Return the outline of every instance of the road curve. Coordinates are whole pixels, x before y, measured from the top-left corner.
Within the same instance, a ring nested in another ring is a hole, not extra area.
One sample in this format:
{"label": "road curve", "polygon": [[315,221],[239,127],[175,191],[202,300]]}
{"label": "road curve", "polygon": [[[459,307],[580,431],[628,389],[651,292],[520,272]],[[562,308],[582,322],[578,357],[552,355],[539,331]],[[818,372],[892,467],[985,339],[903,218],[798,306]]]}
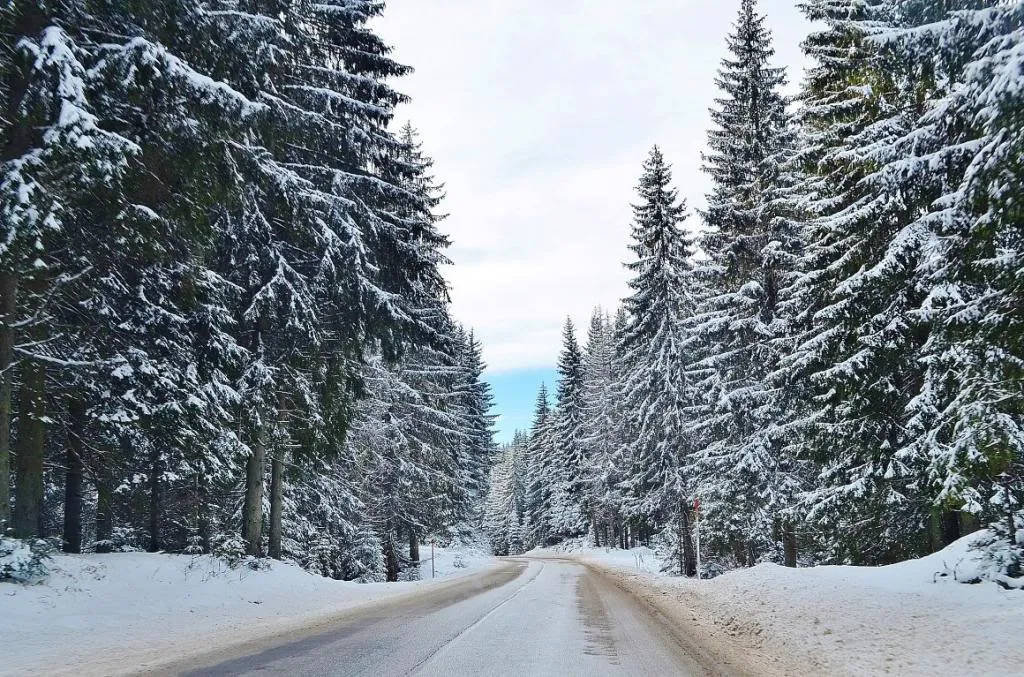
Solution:
{"label": "road curve", "polygon": [[510,560],[494,571],[420,594],[379,604],[306,633],[294,633],[260,645],[247,645],[159,672],[166,674],[183,674],[198,677],[221,677],[238,675],[355,676],[393,677],[397,675],[479,677],[506,675],[603,677],[696,676],[720,674],[716,669],[706,670],[688,654],[667,624],[633,596],[580,564],[561,560]]}

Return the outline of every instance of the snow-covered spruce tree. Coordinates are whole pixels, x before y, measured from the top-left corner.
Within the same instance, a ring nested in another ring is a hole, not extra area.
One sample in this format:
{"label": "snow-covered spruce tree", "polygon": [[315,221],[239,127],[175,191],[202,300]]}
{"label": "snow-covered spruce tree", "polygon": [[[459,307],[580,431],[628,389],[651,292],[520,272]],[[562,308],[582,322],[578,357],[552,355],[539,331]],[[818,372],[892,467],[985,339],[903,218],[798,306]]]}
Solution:
{"label": "snow-covered spruce tree", "polygon": [[916,211],[905,231],[923,232],[928,244],[924,267],[929,293],[920,310],[931,331],[921,359],[927,366],[920,395],[913,401],[909,443],[898,455],[913,470],[931,503],[946,542],[985,519],[993,525],[996,541],[986,548],[1003,574],[1020,575],[1023,547],[1016,532],[1022,521],[1024,442],[1022,398],[1024,351],[1021,342],[1021,265],[1024,249],[1020,213],[1022,111],[1020,57],[1024,50],[1024,9],[1019,4],[991,1],[946,3],[894,2],[894,12],[914,22],[876,37],[877,44],[916,95],[920,117],[911,133],[875,154],[879,170],[870,178],[875,185],[896,187]]}
{"label": "snow-covered spruce tree", "polygon": [[525,499],[526,529],[528,536],[528,545],[533,547],[553,544],[552,510],[553,484],[552,480],[555,472],[555,453],[552,428],[555,419],[551,409],[546,385],[542,383],[537,395],[533,419],[526,448],[526,470],[527,474]]}
{"label": "snow-covered spruce tree", "polygon": [[495,448],[494,439],[494,415],[489,412],[494,404],[490,386],[483,378],[483,372],[486,367],[482,357],[481,347],[473,333],[464,331],[456,337],[456,363],[460,372],[454,394],[459,413],[463,420],[463,432],[466,437],[459,456],[458,466],[462,479],[460,484],[466,503],[456,506],[457,522],[462,522],[460,529],[468,533],[476,530],[482,516],[483,503],[487,494],[487,485]]}
{"label": "snow-covered spruce tree", "polygon": [[[407,342],[398,361],[390,362],[381,354],[373,357],[364,373],[368,399],[358,405],[351,443],[353,472],[361,475],[360,498],[377,530],[384,552],[387,580],[397,580],[404,560],[398,553],[399,542],[408,539],[410,559],[418,560],[419,541],[425,534],[442,534],[467,517],[475,500],[474,489],[480,491],[478,475],[490,471],[473,466],[475,445],[490,443],[489,394],[480,388],[479,347],[449,318],[447,288],[427,280],[416,283],[414,312],[419,323],[430,331],[425,340]],[[440,191],[430,174],[431,160],[424,155],[411,124],[401,132],[403,171],[399,178],[411,199],[397,206],[398,216],[418,225],[417,244],[436,266],[446,261],[443,251],[449,241],[435,228],[442,218],[431,211],[440,203]]]}
{"label": "snow-covered spruce tree", "polygon": [[625,510],[632,518],[645,520],[674,537],[671,559],[678,573],[692,576],[695,572],[689,507],[694,484],[684,471],[694,447],[686,431],[688,425],[687,410],[694,396],[684,365],[688,362],[684,324],[694,313],[696,281],[691,260],[694,245],[681,226],[686,217],[685,204],[678,202],[676,191],[671,186],[671,171],[660,150],[655,146],[644,164],[644,170],[638,186],[640,202],[633,207],[635,215],[630,248],[637,258],[626,265],[634,275],[630,282],[631,294],[623,301],[629,319],[619,338],[623,364],[621,395],[627,418],[624,491]]}
{"label": "snow-covered spruce tree", "polygon": [[[774,52],[764,16],[757,12],[755,0],[743,0],[732,32],[727,38],[729,53],[719,68],[717,82],[721,94],[711,112],[712,122],[704,168],[714,182],[703,217],[708,228],[699,245],[709,257],[699,265],[704,288],[693,328],[698,347],[696,370],[707,374],[701,388],[706,404],[693,429],[701,443],[693,464],[706,523],[708,549],[753,565],[760,557],[781,555],[776,539],[785,522],[781,514],[795,490],[780,445],[767,436],[778,413],[767,378],[778,358],[774,341],[781,332],[777,319],[780,290],[789,285],[799,248],[796,228],[783,207],[784,169],[794,141],[786,101],[780,91],[785,83],[784,70],[770,65]],[[786,563],[795,567],[795,543],[791,528],[786,528]]]}
{"label": "snow-covered spruce tree", "polygon": [[489,482],[489,490],[484,508],[483,526],[493,553],[499,556],[509,555],[509,527],[508,516],[510,512],[514,513],[514,505],[511,487],[511,456],[509,447],[504,446],[497,452],[495,462],[492,467]]}
{"label": "snow-covered spruce tree", "polygon": [[[214,13],[218,22],[230,26],[249,20],[253,31],[265,33],[266,18],[278,28],[267,36],[269,54],[276,62],[262,82],[244,78],[238,86],[259,86],[268,110],[261,118],[255,153],[250,145],[231,149],[237,154],[249,153],[238,163],[264,187],[255,210],[266,214],[274,225],[290,225],[274,234],[283,245],[279,257],[296,275],[294,289],[304,280],[318,317],[318,329],[330,343],[320,351],[310,331],[300,343],[277,331],[274,340],[301,363],[310,349],[336,379],[350,379],[366,348],[394,360],[410,341],[434,341],[434,333],[420,310],[431,297],[446,294],[437,270],[444,241],[438,240],[431,211],[437,198],[418,182],[429,181],[418,148],[406,147],[386,131],[394,106],[404,98],[384,82],[408,70],[387,57],[388,49],[364,24],[382,9],[377,2],[291,4],[284,13],[254,2],[265,15],[240,19],[234,13]],[[250,429],[249,524],[257,525],[262,471],[257,472],[262,420],[269,404],[256,396]],[[287,396],[306,400],[304,386]],[[251,535],[250,549],[257,547],[257,534]],[[274,357],[265,363],[280,364]]]}
{"label": "snow-covered spruce tree", "polygon": [[[124,448],[146,449],[145,474],[150,476],[150,513],[159,517],[161,504],[157,490],[169,459],[205,447],[208,420],[216,427],[216,390],[196,378],[189,308],[203,285],[197,282],[196,250],[209,225],[204,215],[219,193],[208,148],[239,125],[250,105],[244,99],[195,73],[188,65],[149,39],[144,22],[158,7],[131,14],[112,6],[88,8],[82,3],[64,3],[47,8],[33,3],[17,3],[18,25],[29,27],[43,18],[48,24],[31,62],[50,71],[47,84],[69,100],[60,107],[62,123],[80,127],[87,135],[75,132],[72,147],[99,160],[65,157],[60,172],[65,179],[97,171],[87,192],[62,195],[65,222],[49,250],[59,254],[40,270],[38,294],[45,288],[47,307],[37,326],[48,334],[46,354],[31,360],[63,371],[60,381],[69,387],[48,405],[42,391],[41,369],[30,368],[30,387],[22,389],[22,401],[35,408],[22,441],[38,449],[46,433],[39,408],[49,405],[52,419],[64,419],[63,407],[86,403],[66,447],[66,527],[69,549],[78,549],[80,527],[82,433],[96,439],[87,446],[111,451],[112,430],[129,428],[138,444]],[[150,547],[159,546],[155,519],[150,519]],[[186,31],[195,12],[183,11],[181,26]],[[105,30],[138,37],[102,39]],[[21,457],[31,465],[40,455],[28,452]],[[98,458],[90,465],[106,468],[106,458]],[[34,50],[31,40],[21,40],[20,48]],[[39,485],[29,480],[22,485],[27,490]]]}
{"label": "snow-covered spruce tree", "polygon": [[[66,364],[65,355],[51,345],[54,308],[66,305],[68,283],[81,273],[80,260],[63,252],[78,225],[88,225],[99,213],[108,183],[115,182],[136,149],[126,138],[100,129],[88,82],[88,56],[62,25],[70,24],[69,10],[38,2],[5,3],[0,10],[0,91],[4,96],[0,116],[0,217],[4,226],[0,251],[0,379],[0,534],[10,528],[23,537],[39,535],[43,510],[46,386],[47,366]],[[17,459],[18,488],[13,521],[10,510],[10,470],[12,399],[20,372],[21,407]]]}
{"label": "snow-covered spruce tree", "polygon": [[816,63],[807,73],[799,116],[802,138],[798,158],[805,172],[804,205],[810,214],[799,277],[788,291],[795,320],[804,324],[796,349],[781,364],[787,380],[797,385],[802,406],[796,415],[801,435],[795,452],[817,464],[817,486],[802,498],[809,518],[826,540],[825,556],[838,562],[883,563],[928,549],[928,507],[911,470],[897,455],[908,442],[908,408],[921,386],[924,367],[918,359],[928,328],[913,312],[927,295],[918,269],[923,260],[921,234],[903,230],[913,217],[913,208],[900,193],[865,181],[875,167],[874,152],[905,134],[914,126],[913,93],[900,86],[898,68],[879,53],[870,36],[889,29],[896,20],[885,1],[858,2],[810,2],[803,5],[808,18],[825,24],[805,41],[805,51]]}
{"label": "snow-covered spruce tree", "polygon": [[581,535],[587,531],[589,506],[587,489],[589,469],[582,429],[584,411],[583,388],[584,381],[582,352],[575,336],[575,329],[571,320],[567,318],[562,335],[563,342],[557,365],[558,381],[556,403],[552,416],[552,436],[555,474],[548,480],[553,483],[551,502],[551,517],[554,534],[561,538],[568,538]]}
{"label": "snow-covered spruce tree", "polygon": [[[404,99],[383,81],[404,72],[365,23],[382,8],[377,2],[280,3],[257,0],[225,3],[158,0],[147,4],[11,2],[2,6],[4,115],[3,189],[19,200],[3,200],[5,226],[27,218],[3,252],[5,320],[0,345],[7,366],[26,356],[25,369],[4,369],[2,450],[9,453],[13,396],[25,405],[14,438],[34,451],[24,454],[25,523],[64,511],[67,548],[78,549],[94,518],[98,546],[208,550],[216,542],[238,544],[238,486],[249,458],[249,551],[302,558],[317,529],[324,530],[315,550],[332,554],[331,576],[374,577],[380,548],[342,444],[350,420],[359,364],[366,354],[397,356],[444,344],[434,300],[446,295],[437,267],[444,242],[434,227],[436,198],[423,189],[422,155],[386,131],[394,105]],[[270,454],[269,520],[261,516],[266,468],[256,446]],[[40,473],[47,448],[59,454],[63,471]],[[460,471],[444,472],[448,494],[459,494]],[[40,281],[37,290],[18,277],[27,271]],[[451,399],[460,388],[454,381],[440,388]],[[465,455],[437,452],[450,466]]]}
{"label": "snow-covered spruce tree", "polygon": [[516,450],[512,460],[511,475],[511,483],[515,506],[515,513],[514,522],[510,525],[509,542],[510,553],[516,554],[524,552],[528,549],[527,516],[527,501],[528,465],[527,452],[530,439],[526,431],[517,430],[513,438],[512,444]]}
{"label": "snow-covered spruce tree", "polygon": [[611,449],[608,468],[603,481],[608,487],[608,497],[617,507],[617,537],[622,548],[632,548],[639,533],[637,526],[643,525],[629,517],[625,508],[625,499],[623,493],[624,483],[630,468],[629,462],[631,450],[629,431],[630,420],[627,414],[623,397],[622,385],[627,373],[625,356],[623,352],[627,347],[621,339],[630,322],[628,313],[624,306],[620,305],[611,322],[609,329],[613,355],[613,369],[612,398],[614,409],[615,442]]}
{"label": "snow-covered spruce tree", "polygon": [[[246,353],[238,375],[240,439],[247,460],[245,526],[250,553],[261,551],[267,444],[281,402],[311,412],[318,404],[308,374],[318,370],[340,383],[352,382],[365,349],[395,358],[413,333],[426,338],[431,332],[416,314],[417,295],[442,286],[433,249],[424,241],[432,235],[429,198],[405,185],[412,173],[401,143],[386,131],[395,105],[404,99],[384,81],[408,70],[387,57],[388,48],[364,24],[382,9],[376,2],[270,3],[253,1],[202,12],[201,30],[218,49],[204,50],[202,62],[236,90],[261,103],[257,120],[237,143],[226,144],[222,151],[229,179],[241,195],[222,208],[220,274],[247,278],[234,311],[237,341]],[[270,550],[280,551],[281,496],[271,490]],[[280,450],[271,450],[271,483],[284,472]],[[345,426],[343,409],[318,413],[335,424]],[[234,224],[245,224],[250,241],[236,237]],[[255,256],[244,253],[255,242]]]}
{"label": "snow-covered spruce tree", "polygon": [[350,434],[354,470],[361,474],[360,497],[372,522],[376,526],[383,549],[387,580],[398,580],[400,568],[398,543],[403,524],[422,527],[421,502],[430,496],[440,482],[457,470],[453,467],[434,467],[429,438],[421,439],[425,424],[436,425],[440,423],[446,431],[453,426],[447,419],[425,421],[423,416],[442,417],[429,400],[430,393],[424,391],[425,384],[402,365],[388,365],[380,355],[371,359],[363,374],[368,396],[358,405],[357,416]]}
{"label": "snow-covered spruce tree", "polygon": [[475,369],[480,355],[472,337],[459,330],[444,314],[449,330],[439,325],[438,332],[450,331],[452,355],[422,346],[410,349],[397,363],[390,363],[381,356],[372,357],[362,374],[367,396],[358,404],[348,443],[351,450],[351,472],[359,478],[359,498],[370,522],[374,524],[384,551],[387,580],[397,580],[407,561],[399,551],[399,543],[408,539],[413,560],[421,535],[458,536],[477,529],[483,514],[486,480],[479,480],[480,473],[491,473],[491,422],[489,393]]}
{"label": "snow-covered spruce tree", "polygon": [[593,311],[583,358],[583,412],[581,426],[581,438],[587,460],[586,473],[587,504],[589,508],[590,528],[595,545],[616,545],[621,527],[621,499],[617,485],[619,481],[614,464],[616,451],[621,445],[620,410],[616,396],[618,377],[615,355],[615,336],[611,318],[599,308]]}
{"label": "snow-covered spruce tree", "polygon": [[[239,304],[248,309],[254,300],[251,284],[252,267],[236,271],[248,287],[235,285],[216,268],[226,254],[221,235],[229,228],[223,213],[236,205],[257,203],[258,183],[253,181],[247,194],[238,176],[237,162],[227,149],[252,142],[252,127],[266,108],[232,86],[233,71],[225,69],[211,77],[210,63],[218,60],[206,52],[212,30],[204,7],[168,0],[137,8],[109,4],[92,8],[87,20],[134,38],[119,49],[97,39],[98,73],[103,80],[105,105],[142,147],[146,170],[143,179],[125,185],[130,201],[145,208],[132,215],[139,227],[163,234],[165,245],[149,269],[129,268],[110,290],[108,304],[134,316],[125,344],[143,347],[158,336],[174,336],[173,348],[168,340],[127,356],[128,368],[145,383],[139,388],[132,378],[123,379],[116,392],[144,391],[153,403],[122,435],[120,460],[135,478],[143,467],[151,511],[148,519],[149,547],[181,547],[180,542],[165,543],[160,532],[166,527],[181,536],[174,524],[191,521],[194,529],[205,530],[210,488],[237,476],[237,439],[224,431],[239,418],[241,378],[259,377],[244,358],[254,350],[247,340],[252,328],[240,322]],[[251,209],[233,214],[252,228],[267,215]],[[250,63],[257,74],[269,66],[265,60]],[[150,431],[139,439],[139,429]]]}
{"label": "snow-covered spruce tree", "polygon": [[528,439],[526,435],[517,431],[511,443],[503,446],[497,454],[495,462],[491,470],[489,489],[484,512],[484,528],[490,541],[492,552],[497,555],[520,554],[523,550],[522,535],[523,517],[522,506],[524,497],[522,478],[519,474],[522,468],[522,456]]}

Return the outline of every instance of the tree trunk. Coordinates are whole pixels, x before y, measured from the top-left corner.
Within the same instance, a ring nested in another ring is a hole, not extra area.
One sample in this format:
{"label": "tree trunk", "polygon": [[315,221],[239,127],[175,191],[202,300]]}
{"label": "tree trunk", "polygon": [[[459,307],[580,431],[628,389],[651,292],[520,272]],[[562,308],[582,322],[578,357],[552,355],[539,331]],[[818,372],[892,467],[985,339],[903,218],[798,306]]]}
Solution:
{"label": "tree trunk", "polygon": [[159,449],[154,446],[150,455],[150,472],[149,483],[150,487],[149,516],[149,539],[148,552],[159,552],[162,546],[160,532],[162,507],[161,502],[161,486],[162,464]]}
{"label": "tree trunk", "polygon": [[933,505],[930,510],[929,521],[929,542],[931,551],[936,552],[942,549],[941,509]]}
{"label": "tree trunk", "polygon": [[96,487],[97,491],[96,546],[96,553],[109,553],[112,548],[113,526],[113,501],[112,482],[109,470],[104,468],[101,475],[97,480]]}
{"label": "tree trunk", "polygon": [[2,271],[0,275],[0,536],[4,535],[11,525],[10,496],[10,469],[12,398],[14,375],[14,330],[12,326],[17,308],[17,275],[12,271]]}
{"label": "tree trunk", "polygon": [[209,495],[209,490],[206,477],[201,475],[197,478],[196,497],[196,508],[197,514],[196,519],[197,529],[197,533],[199,540],[199,546],[202,553],[207,554],[211,553],[212,543],[211,545],[212,531],[210,516]]}
{"label": "tree trunk", "polygon": [[[684,539],[686,538],[684,524],[684,519],[681,514],[678,524],[678,528],[677,539],[678,539],[677,548],[678,564],[681,575],[688,575],[688,569],[687,565]],[[685,513],[685,505],[683,511],[684,509],[683,516]]]}
{"label": "tree trunk", "polygon": [[272,558],[281,560],[282,554],[281,550],[282,534],[283,496],[284,448],[278,448],[272,456],[272,464],[270,498],[270,514],[268,554]]}
{"label": "tree trunk", "polygon": [[261,555],[263,508],[264,478],[265,455],[266,451],[262,431],[256,433],[247,462],[247,469],[244,523],[244,535],[247,543],[246,554],[253,556]]}
{"label": "tree trunk", "polygon": [[409,555],[414,567],[420,562],[419,540],[416,531],[411,527],[408,529],[409,533]]}
{"label": "tree trunk", "polygon": [[797,567],[797,557],[798,553],[797,544],[797,539],[795,529],[791,522],[785,520],[782,527],[782,536],[784,552],[784,562],[785,566],[795,568]]}
{"label": "tree trunk", "polygon": [[982,528],[977,517],[971,513],[963,511],[959,513],[961,533],[965,535],[973,533]]}
{"label": "tree trunk", "polygon": [[23,364],[16,465],[17,481],[13,524],[15,536],[22,538],[37,537],[41,535],[41,523],[43,504],[43,471],[45,448],[45,368],[41,363],[25,360]]}
{"label": "tree trunk", "polygon": [[386,582],[397,582],[399,571],[398,559],[392,531],[389,529],[387,536],[384,541],[384,552],[386,568]]}
{"label": "tree trunk", "polygon": [[67,438],[66,461],[63,543],[64,551],[70,553],[81,553],[82,544],[83,467],[84,444],[82,437],[85,426],[86,412],[84,402],[74,393],[68,402],[68,419],[69,425]]}
{"label": "tree trunk", "polygon": [[942,511],[942,521],[941,519],[943,547],[952,543],[961,537],[959,516],[957,511],[947,509]]}
{"label": "tree trunk", "polygon": [[730,544],[733,554],[738,566],[747,566],[746,555],[746,549],[744,541],[737,537],[730,537]]}
{"label": "tree trunk", "polygon": [[682,544],[682,549],[684,557],[685,571],[685,575],[691,577],[696,575],[696,564],[695,553],[692,538],[688,507],[685,501],[681,505],[680,520]]}

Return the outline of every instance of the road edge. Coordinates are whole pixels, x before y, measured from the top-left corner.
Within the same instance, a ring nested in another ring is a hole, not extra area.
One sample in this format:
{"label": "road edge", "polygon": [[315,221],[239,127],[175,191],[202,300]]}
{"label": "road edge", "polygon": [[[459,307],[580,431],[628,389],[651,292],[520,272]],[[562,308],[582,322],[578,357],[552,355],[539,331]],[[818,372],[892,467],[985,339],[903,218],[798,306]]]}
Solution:
{"label": "road edge", "polygon": [[227,629],[202,638],[203,646],[178,647],[174,655],[169,655],[172,650],[165,647],[123,656],[120,660],[134,660],[135,666],[116,667],[99,662],[85,666],[79,665],[74,674],[78,677],[93,675],[108,677],[135,675],[173,675],[210,666],[244,655],[255,653],[294,641],[328,632],[332,626],[348,622],[382,607],[407,602],[420,596],[443,594],[451,589],[471,585],[478,585],[480,581],[502,576],[517,568],[515,563],[497,560],[493,565],[479,571],[439,581],[435,584],[416,588],[382,598],[363,601],[337,610],[300,615],[273,623],[248,629],[243,633],[238,633],[238,628]]}
{"label": "road edge", "polygon": [[592,561],[586,558],[567,554],[565,558],[585,566],[589,571],[611,583],[632,596],[648,608],[663,623],[683,649],[713,674],[725,677],[804,677],[809,674],[825,674],[820,671],[821,666],[795,665],[791,658],[774,652],[761,641],[759,630],[748,634],[739,632],[724,620],[718,620],[714,607],[692,591],[662,584],[655,577]]}

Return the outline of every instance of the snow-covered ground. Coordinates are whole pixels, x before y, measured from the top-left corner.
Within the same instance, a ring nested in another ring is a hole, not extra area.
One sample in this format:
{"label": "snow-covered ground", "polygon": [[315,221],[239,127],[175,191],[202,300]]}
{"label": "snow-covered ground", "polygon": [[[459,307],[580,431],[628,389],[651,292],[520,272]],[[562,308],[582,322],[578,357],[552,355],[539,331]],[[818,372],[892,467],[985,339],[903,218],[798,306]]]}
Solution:
{"label": "snow-covered ground", "polygon": [[436,548],[435,567],[437,578],[431,581],[430,545],[423,550],[422,581],[393,584],[340,582],[312,575],[292,564],[274,563],[269,570],[230,569],[217,558],[140,553],[57,555],[49,565],[51,575],[42,583],[34,585],[0,583],[0,635],[3,639],[0,675],[114,674],[171,658],[178,658],[309,625],[364,604],[412,592],[493,566],[494,558],[473,548]]}
{"label": "snow-covered ground", "polygon": [[797,570],[766,563],[703,582],[662,576],[655,552],[642,547],[631,551],[584,548],[533,551],[529,556],[572,557],[605,570],[650,603],[677,619],[681,625],[712,639],[724,637],[746,648],[756,672],[779,674],[854,675],[1024,675],[1024,590],[1005,590],[991,582],[969,585],[956,582],[950,573],[955,570],[959,578],[971,578],[976,564],[968,550],[972,535],[931,556],[883,567],[824,566]]}

